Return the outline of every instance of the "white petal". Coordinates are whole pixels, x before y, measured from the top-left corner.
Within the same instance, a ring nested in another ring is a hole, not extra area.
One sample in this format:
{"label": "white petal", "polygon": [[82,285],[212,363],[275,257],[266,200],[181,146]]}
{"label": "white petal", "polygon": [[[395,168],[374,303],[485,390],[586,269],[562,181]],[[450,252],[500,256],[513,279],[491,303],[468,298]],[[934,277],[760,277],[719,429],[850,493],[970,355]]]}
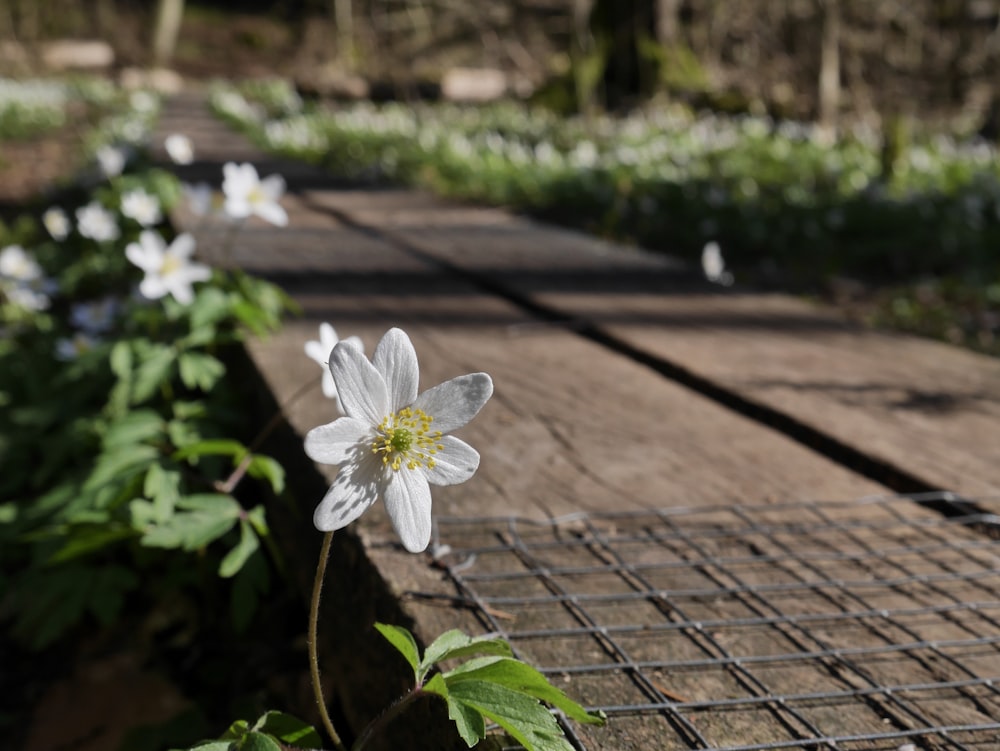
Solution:
{"label": "white petal", "polygon": [[399,328],[392,328],[384,335],[376,347],[372,360],[374,366],[384,378],[388,391],[391,411],[395,412],[412,404],[417,396],[419,373],[417,354],[407,334]]}
{"label": "white petal", "polygon": [[477,414],[493,393],[492,379],[485,373],[475,373],[458,377],[445,382],[421,394],[412,404],[434,418],[433,428],[444,433],[450,432],[466,424]]}
{"label": "white petal", "polygon": [[[322,322],[319,327],[319,343],[326,348],[326,354],[328,355],[339,340],[339,338],[333,326],[327,322]],[[328,356],[324,356],[324,363],[328,360]]]}
{"label": "white petal", "polygon": [[143,297],[150,299],[158,299],[164,296],[169,291],[163,279],[158,275],[148,273],[140,283],[139,290]]}
{"label": "white petal", "polygon": [[434,457],[435,465],[433,469],[425,470],[426,479],[433,485],[450,485],[462,483],[471,478],[477,470],[480,460],[480,455],[476,450],[463,441],[453,436],[444,436],[438,441],[444,446],[444,450],[437,453]]}
{"label": "white petal", "polygon": [[127,245],[125,250],[126,258],[136,266],[145,271],[153,271],[159,268],[160,264],[159,258],[154,258],[149,249],[144,247],[138,243],[133,242]]}
{"label": "white petal", "polygon": [[260,188],[261,192],[272,200],[276,200],[282,196],[286,189],[286,184],[284,178],[280,175],[274,174],[267,177],[260,181]]}
{"label": "white petal", "polygon": [[326,366],[329,361],[331,352],[333,347],[331,346],[327,347],[322,341],[310,340],[305,343],[304,348],[305,354],[311,359],[324,366],[324,371],[326,371]]}
{"label": "white petal", "polygon": [[368,455],[359,462],[352,462],[342,466],[329,490],[315,510],[313,520],[317,529],[321,531],[332,531],[343,528],[361,516],[379,497],[383,483],[383,467],[379,460]]}
{"label": "white petal", "polygon": [[195,249],[195,238],[189,233],[185,232],[176,236],[169,247],[169,252],[178,258],[187,259],[192,255]]}
{"label": "white petal", "polygon": [[384,490],[384,500],[387,512],[405,548],[410,552],[420,552],[427,548],[431,534],[431,494],[427,479],[420,470],[409,470],[404,468],[398,471],[391,472],[389,480]]}
{"label": "white petal", "polygon": [[381,374],[357,348],[349,344],[341,342],[333,350],[330,360],[330,366],[346,415],[364,421],[370,425],[378,425],[389,413],[389,399],[385,382]]}
{"label": "white petal", "polygon": [[183,277],[178,275],[173,275],[168,277],[163,277],[163,283],[177,302],[183,305],[188,305],[192,302],[194,297],[191,283]]}
{"label": "white petal", "polygon": [[[328,368],[324,367],[321,384],[322,389],[324,396],[331,399],[337,397],[337,392],[335,382],[331,373]],[[338,397],[337,407],[339,412],[343,413],[343,409]]]}
{"label": "white petal", "polygon": [[320,463],[336,465],[359,459],[369,450],[371,428],[364,422],[348,417],[342,417],[328,424],[314,428],[307,433],[304,443],[305,452],[312,460]]}
{"label": "white petal", "polygon": [[263,219],[274,225],[283,227],[288,225],[288,217],[287,213],[283,207],[276,203],[270,202],[260,203],[256,205],[256,213]]}

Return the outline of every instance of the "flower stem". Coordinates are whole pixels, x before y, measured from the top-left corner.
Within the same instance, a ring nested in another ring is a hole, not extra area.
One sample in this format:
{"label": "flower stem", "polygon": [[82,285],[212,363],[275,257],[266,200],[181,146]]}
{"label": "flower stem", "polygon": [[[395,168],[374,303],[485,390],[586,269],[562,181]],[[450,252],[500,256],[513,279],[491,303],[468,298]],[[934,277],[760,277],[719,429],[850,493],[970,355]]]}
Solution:
{"label": "flower stem", "polygon": [[416,687],[397,700],[378,716],[369,723],[358,737],[352,746],[350,751],[361,751],[375,733],[380,730],[399,714],[413,701],[426,693],[421,688]]}
{"label": "flower stem", "polygon": [[327,532],[324,536],[315,578],[311,602],[308,630],[308,639],[310,670],[314,694],[323,725],[334,745],[334,751],[347,751],[334,726],[326,708],[320,678],[317,643],[318,619],[320,599],[327,562],[333,537],[333,532]]}

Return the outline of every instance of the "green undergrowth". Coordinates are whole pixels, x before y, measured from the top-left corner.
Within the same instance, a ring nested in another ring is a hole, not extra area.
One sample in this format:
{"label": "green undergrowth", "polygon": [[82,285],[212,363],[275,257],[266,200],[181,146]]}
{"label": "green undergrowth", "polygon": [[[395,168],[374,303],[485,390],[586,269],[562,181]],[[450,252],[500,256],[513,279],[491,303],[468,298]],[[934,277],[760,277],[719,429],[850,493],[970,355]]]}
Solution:
{"label": "green undergrowth", "polygon": [[217,83],[211,99],[216,112],[270,150],[323,165],[337,174],[361,180],[423,186],[448,196],[507,206],[620,241],[634,243],[696,261],[706,243],[717,241],[738,283],[825,295],[831,280],[849,279],[866,292],[859,312],[870,322],[922,333],[998,354],[996,285],[1000,279],[1000,160],[992,144],[898,127],[886,141],[877,133],[859,127],[828,145],[811,126],[747,116],[725,117],[667,105],[622,117],[566,118],[511,102],[479,107],[427,103],[327,105],[303,101],[282,81],[256,81],[238,85]]}

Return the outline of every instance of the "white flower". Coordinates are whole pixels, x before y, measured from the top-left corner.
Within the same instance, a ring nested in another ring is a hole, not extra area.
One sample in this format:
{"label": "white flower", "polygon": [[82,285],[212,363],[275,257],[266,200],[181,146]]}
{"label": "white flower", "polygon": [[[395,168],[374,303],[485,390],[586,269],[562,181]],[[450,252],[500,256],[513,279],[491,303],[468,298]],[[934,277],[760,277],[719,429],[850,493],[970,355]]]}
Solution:
{"label": "white flower", "polygon": [[19,245],[5,246],[0,252],[0,277],[19,283],[28,283],[40,279],[43,275],[42,269],[34,258]]}
{"label": "white flower", "polygon": [[[306,355],[321,365],[323,370],[322,387],[324,395],[328,398],[336,400],[338,410],[343,413],[343,406],[338,395],[332,372],[329,366],[329,361],[333,350],[340,340],[335,330],[331,324],[324,322],[319,325],[319,340],[311,340],[306,342],[304,347]],[[354,336],[341,340],[356,347],[363,352],[363,343],[359,337]]]}
{"label": "white flower", "polygon": [[58,241],[64,240],[68,235],[71,229],[70,221],[65,212],[60,207],[52,206],[43,213],[42,222],[45,228],[53,238]]}
{"label": "white flower", "polygon": [[713,241],[706,244],[703,249],[701,256],[701,263],[703,272],[706,278],[711,282],[720,284],[724,286],[730,286],[733,282],[733,275],[729,271],[725,269],[725,263],[718,243]]}
{"label": "white flower", "polygon": [[110,178],[118,176],[123,172],[129,156],[128,152],[122,147],[110,145],[103,145],[94,154],[101,172],[105,177]]}
{"label": "white flower", "polygon": [[128,259],[146,273],[138,289],[146,299],[158,299],[170,293],[179,303],[186,305],[193,300],[192,283],[199,281],[205,281],[211,277],[211,270],[208,266],[190,261],[195,248],[194,238],[188,233],[179,234],[168,247],[161,235],[151,230],[145,230],[140,233],[139,243],[129,243],[125,251]]}
{"label": "white flower", "polygon": [[261,180],[253,164],[245,163],[239,165],[229,162],[223,166],[224,177],[222,188],[225,195],[225,211],[232,219],[243,219],[256,215],[273,224],[280,226],[287,226],[288,218],[286,211],[278,202],[285,190],[285,180],[279,175],[271,175]]}
{"label": "white flower", "polygon": [[94,200],[88,204],[76,210],[78,230],[82,236],[92,239],[98,242],[113,241],[119,239],[120,231],[115,215]]}
{"label": "white flower", "polygon": [[394,527],[407,551],[420,552],[429,544],[431,532],[431,497],[429,485],[449,485],[464,482],[474,474],[479,464],[479,455],[471,446],[447,433],[461,427],[475,416],[493,393],[492,379],[483,372],[458,377],[417,395],[419,372],[416,353],[406,333],[399,329],[390,329],[380,341],[370,362],[359,348],[341,341],[331,353],[330,367],[347,416],[309,431],[305,439],[305,452],[316,462],[339,465],[338,476],[314,512],[314,524],[320,531],[334,531],[353,522],[381,496]]}
{"label": "white flower", "polygon": [[191,164],[194,160],[194,151],[192,142],[186,135],[175,133],[168,136],[164,142],[164,147],[169,157],[174,163],[184,165]]}
{"label": "white flower", "polygon": [[158,223],[162,220],[162,213],[159,200],[156,196],[141,188],[135,188],[124,193],[121,198],[121,210],[123,215],[134,220],[144,227],[149,227]]}

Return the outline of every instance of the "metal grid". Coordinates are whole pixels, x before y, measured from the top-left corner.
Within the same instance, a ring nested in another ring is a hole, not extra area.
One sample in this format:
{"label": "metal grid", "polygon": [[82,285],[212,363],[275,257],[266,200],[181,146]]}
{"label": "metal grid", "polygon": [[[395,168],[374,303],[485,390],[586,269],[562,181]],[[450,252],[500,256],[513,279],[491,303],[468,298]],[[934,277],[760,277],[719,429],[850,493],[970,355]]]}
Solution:
{"label": "metal grid", "polygon": [[[609,727],[595,730],[562,721],[570,742],[581,750],[631,747],[629,739],[659,738],[656,748],[755,751],[759,749],[1000,749],[1000,541],[1000,517],[979,510],[949,517],[929,507],[961,509],[947,493],[838,502],[690,507],[626,513],[580,514],[544,522],[512,518],[436,518],[434,534],[440,561],[457,587],[460,599],[475,608],[485,627],[509,640],[517,653],[590,708],[607,712]],[[980,498],[977,510],[992,502]]]}

